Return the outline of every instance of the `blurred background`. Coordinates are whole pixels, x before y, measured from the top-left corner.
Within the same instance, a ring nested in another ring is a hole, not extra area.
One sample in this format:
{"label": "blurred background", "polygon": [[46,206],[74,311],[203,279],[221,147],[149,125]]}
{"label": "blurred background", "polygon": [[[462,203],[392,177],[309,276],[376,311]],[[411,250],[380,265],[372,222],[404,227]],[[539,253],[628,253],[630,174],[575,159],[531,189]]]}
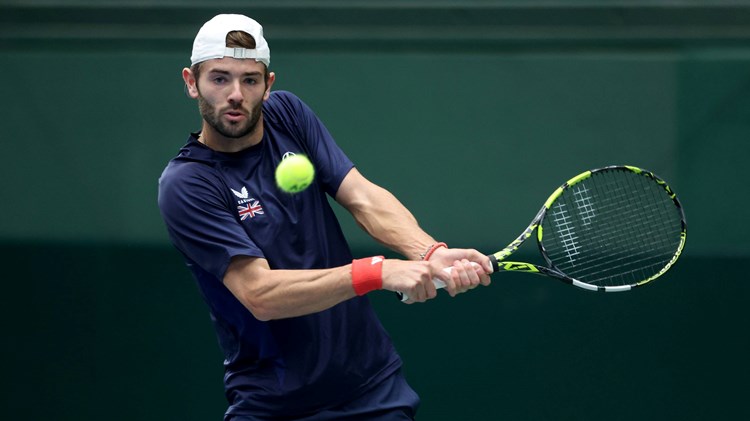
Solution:
{"label": "blurred background", "polygon": [[[4,157],[0,170],[0,245],[3,326],[1,417],[11,420],[219,420],[224,410],[222,359],[205,306],[180,255],[170,245],[156,205],[157,180],[165,164],[200,125],[196,103],[184,95],[180,72],[188,63],[193,38],[202,23],[218,13],[244,13],[263,23],[277,77],[275,88],[293,91],[314,109],[363,173],[398,196],[433,236],[452,245],[494,252],[516,237],[554,187],[583,170],[614,163],[647,168],[669,181],[686,208],[688,231],[685,255],[663,279],[631,293],[599,295],[526,274],[497,274],[491,286],[451,300],[446,295],[423,305],[403,306],[386,292],[370,294],[404,359],[407,376],[423,398],[420,420],[659,420],[748,419],[748,276],[745,269],[750,260],[746,161],[750,153],[750,1],[600,1],[296,0],[252,1],[0,0],[0,109]],[[344,228],[356,256],[386,253],[339,210]]]}

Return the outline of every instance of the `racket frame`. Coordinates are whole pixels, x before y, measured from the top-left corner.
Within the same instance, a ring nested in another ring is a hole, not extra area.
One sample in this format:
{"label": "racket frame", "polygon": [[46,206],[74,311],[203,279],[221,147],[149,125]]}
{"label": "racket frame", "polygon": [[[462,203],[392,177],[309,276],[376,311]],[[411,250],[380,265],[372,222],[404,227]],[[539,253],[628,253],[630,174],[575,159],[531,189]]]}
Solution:
{"label": "racket frame", "polygon": [[[551,194],[537,214],[528,226],[516,239],[503,249],[488,256],[495,272],[502,271],[531,273],[549,276],[586,290],[601,292],[623,292],[645,284],[661,276],[671,268],[680,256],[684,247],[686,239],[686,224],[684,211],[676,195],[665,181],[651,172],[634,166],[626,165],[613,165],[583,172],[573,177],[560,186]],[[680,213],[681,223],[680,241],[676,250],[670,261],[658,272],[647,278],[633,284],[614,286],[606,286],[596,285],[584,282],[567,275],[556,267],[551,261],[543,244],[543,231],[542,224],[548,211],[565,190],[591,177],[594,173],[615,170],[626,170],[652,179],[663,188],[672,200]],[[543,266],[525,262],[510,261],[504,260],[517,251],[524,242],[533,235],[535,229],[539,250],[548,266]]]}

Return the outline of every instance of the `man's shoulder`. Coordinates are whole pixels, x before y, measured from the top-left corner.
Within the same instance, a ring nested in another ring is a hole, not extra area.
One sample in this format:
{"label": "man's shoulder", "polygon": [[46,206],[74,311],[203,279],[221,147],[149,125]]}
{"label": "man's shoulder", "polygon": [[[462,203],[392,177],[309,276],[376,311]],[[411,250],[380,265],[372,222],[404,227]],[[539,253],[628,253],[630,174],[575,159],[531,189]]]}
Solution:
{"label": "man's shoulder", "polygon": [[216,163],[207,156],[206,152],[196,149],[194,145],[189,144],[182,148],[178,155],[171,159],[164,169],[159,180],[161,186],[170,185],[179,185],[192,182],[196,179],[207,181],[214,177],[216,173]]}
{"label": "man's shoulder", "polygon": [[289,91],[281,90],[275,90],[270,92],[269,101],[288,102],[301,102],[299,98],[293,93]]}
{"label": "man's shoulder", "polygon": [[298,115],[307,112],[307,107],[299,97],[288,91],[272,91],[268,99],[264,103],[264,110],[266,113],[282,117],[287,117],[291,115]]}

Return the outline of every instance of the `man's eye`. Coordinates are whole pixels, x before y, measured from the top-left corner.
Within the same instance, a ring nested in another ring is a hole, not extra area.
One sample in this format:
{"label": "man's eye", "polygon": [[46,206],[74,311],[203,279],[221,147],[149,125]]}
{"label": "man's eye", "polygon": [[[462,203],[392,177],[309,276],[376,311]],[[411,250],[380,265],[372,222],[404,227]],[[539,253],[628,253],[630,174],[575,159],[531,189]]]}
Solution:
{"label": "man's eye", "polygon": [[221,84],[226,82],[226,78],[222,77],[215,77],[213,80],[213,82],[217,84]]}
{"label": "man's eye", "polygon": [[255,79],[249,78],[245,80],[245,83],[252,85],[256,84],[257,82],[257,80]]}

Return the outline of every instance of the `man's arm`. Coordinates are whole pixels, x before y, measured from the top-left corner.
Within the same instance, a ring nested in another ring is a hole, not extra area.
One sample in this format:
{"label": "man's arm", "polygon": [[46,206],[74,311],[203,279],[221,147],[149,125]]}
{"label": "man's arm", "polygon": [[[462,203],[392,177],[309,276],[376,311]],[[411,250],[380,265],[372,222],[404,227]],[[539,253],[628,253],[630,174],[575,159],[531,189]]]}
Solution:
{"label": "man's arm", "polygon": [[[428,251],[436,242],[433,238],[421,229],[413,215],[393,194],[366,179],[357,169],[353,168],[342,181],[335,199],[352,214],[357,222],[368,234],[381,243],[411,260],[421,260],[422,254]],[[492,267],[487,257],[475,250],[463,249],[452,249],[442,247],[434,249],[428,260],[439,268],[452,267],[454,268],[446,283],[446,291],[452,296],[473,288],[480,284],[489,285]],[[478,264],[481,269],[477,269],[471,262]]]}
{"label": "man's arm", "polygon": [[[356,169],[352,169],[342,182],[335,199],[352,213],[358,223],[376,240],[413,260],[386,259],[382,264],[382,289],[409,294],[412,302],[420,302],[436,297],[436,290],[431,279],[438,278],[447,284],[446,290],[452,295],[474,288],[481,283],[487,285],[491,271],[489,260],[476,250],[438,248],[429,261],[421,261],[419,256],[435,243],[433,238],[420,229],[415,218],[391,193],[365,179]],[[260,320],[268,320],[299,316],[324,310],[356,296],[352,283],[352,264],[330,269],[302,270],[271,269],[265,259],[255,257],[235,256],[231,261],[223,280],[228,289]],[[449,266],[454,267],[451,274],[445,273],[442,269]],[[479,263],[483,269],[477,270],[470,262]]]}
{"label": "man's arm", "polygon": [[335,199],[353,215],[357,223],[371,236],[377,241],[411,260],[420,260],[420,255],[436,242],[433,238],[421,229],[413,215],[395,196],[385,189],[367,180],[357,169],[353,168],[342,181]]}
{"label": "man's arm", "polygon": [[299,316],[324,310],[355,296],[350,274],[351,265],[329,269],[311,270],[293,270],[271,269],[266,259],[246,256],[236,256],[232,258],[223,280],[225,285],[246,308],[251,311],[256,318],[263,321]]}
{"label": "man's arm", "polygon": [[[330,269],[296,270],[271,269],[265,259],[246,256],[235,256],[231,261],[223,279],[224,284],[243,305],[258,319],[263,321],[304,315],[322,311],[356,296],[352,283],[351,264]],[[386,259],[382,264],[383,289],[407,293],[413,301],[422,301],[435,297],[436,292],[431,279],[438,277],[445,282],[449,282],[450,277],[441,270],[442,266],[429,262]]]}

